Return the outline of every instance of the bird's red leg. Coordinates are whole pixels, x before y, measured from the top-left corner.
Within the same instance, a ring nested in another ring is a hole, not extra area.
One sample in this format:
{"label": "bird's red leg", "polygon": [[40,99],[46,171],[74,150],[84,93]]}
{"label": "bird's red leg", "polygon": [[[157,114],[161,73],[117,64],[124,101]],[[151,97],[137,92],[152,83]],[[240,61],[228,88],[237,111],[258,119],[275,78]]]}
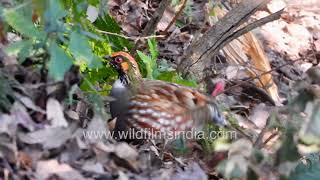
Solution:
{"label": "bird's red leg", "polygon": [[215,97],[216,96],[220,94],[220,93],[224,91],[225,85],[226,84],[222,81],[218,81],[215,86],[213,92],[212,90],[211,96]]}

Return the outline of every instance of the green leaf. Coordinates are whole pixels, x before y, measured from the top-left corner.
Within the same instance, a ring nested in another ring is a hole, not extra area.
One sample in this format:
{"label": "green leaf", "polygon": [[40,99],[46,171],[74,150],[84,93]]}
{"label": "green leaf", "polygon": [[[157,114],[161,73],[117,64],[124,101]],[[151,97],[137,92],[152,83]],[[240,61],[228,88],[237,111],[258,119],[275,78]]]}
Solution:
{"label": "green leaf", "polygon": [[32,41],[30,40],[20,40],[22,41],[18,41],[11,44],[7,47],[5,48],[5,52],[9,55],[13,55],[17,56],[20,51],[25,48],[28,47],[32,46]]}
{"label": "green leaf", "polygon": [[193,87],[197,87],[197,85],[196,81],[190,80],[185,80],[180,77],[177,73],[178,72],[172,71],[163,71],[165,72],[160,72],[156,79],[166,81],[175,83],[180,84],[186,86]]}
{"label": "green leaf", "polygon": [[158,62],[158,66],[157,68],[159,72],[172,71],[176,70],[170,66],[167,61],[168,60],[162,59],[161,58]]}
{"label": "green leaf", "polygon": [[76,32],[72,32],[70,39],[69,49],[76,60],[78,64],[86,64],[90,66],[90,68],[97,68],[101,67],[101,59],[100,59],[93,54],[91,47],[89,43],[89,39],[82,35]]}
{"label": "green leaf", "polygon": [[223,174],[226,179],[244,179],[244,178],[248,171],[250,162],[248,160],[251,155],[253,150],[253,146],[251,142],[245,139],[239,139],[231,144],[231,148],[230,146],[229,151],[228,159],[218,164],[217,171]]}
{"label": "green leaf", "polygon": [[167,71],[165,72],[161,72],[157,77],[158,80],[161,80],[169,82],[174,82],[176,78],[177,74],[176,72],[172,71]]}
{"label": "green leaf", "polygon": [[319,179],[320,175],[320,163],[319,154],[313,154],[314,157],[310,157],[306,158],[306,163],[303,163],[301,162],[290,175],[289,179],[293,180],[297,180],[314,179]]}
{"label": "green leaf", "polygon": [[290,161],[288,162],[293,162],[297,161],[301,157],[298,151],[298,149],[294,139],[295,133],[297,130],[290,124],[288,124],[287,130],[282,138],[282,142],[281,146],[278,150],[277,149],[275,162],[277,166],[278,165],[284,162]]}
{"label": "green leaf", "polygon": [[157,59],[159,54],[157,48],[157,43],[155,38],[151,38],[153,39],[148,39],[148,43],[150,54],[151,52],[151,57],[154,62],[156,62]]}
{"label": "green leaf", "polygon": [[142,52],[138,50],[137,49],[137,53],[140,58],[145,65],[147,73],[147,78],[152,79],[154,79],[153,74],[154,68],[155,70],[155,66],[154,62],[151,57],[146,55]]}
{"label": "green leaf", "polygon": [[98,35],[87,31],[81,31],[81,35],[82,34],[89,37],[90,38],[94,39],[98,41],[104,41],[104,39]]}
{"label": "green leaf", "polygon": [[66,16],[68,12],[65,10],[64,10],[59,1],[53,0],[49,0],[48,6],[44,16],[45,18],[45,25],[46,32],[52,32],[65,31],[63,23],[63,22],[59,20]]}
{"label": "green leaf", "polygon": [[[112,68],[111,67],[103,66],[102,68],[98,69],[91,69],[85,74],[85,78],[88,80],[83,82],[80,87],[82,90],[87,92],[94,93],[89,83],[95,85],[99,83],[103,84],[107,84],[107,85],[112,84],[113,81],[118,78],[117,72]],[[111,85],[109,87],[105,87],[104,90],[108,91],[111,89]]]}
{"label": "green leaf", "polygon": [[[100,17],[94,22],[94,26],[100,30],[101,30],[109,32],[121,34],[121,28],[115,20],[110,15],[106,14],[104,17]],[[130,51],[133,46],[133,44],[128,40],[122,37],[121,37],[114,35],[104,35],[106,38],[109,44],[113,46],[113,50],[116,51],[120,51],[124,49],[128,49]]]}
{"label": "green leaf", "polygon": [[17,31],[23,35],[30,38],[34,38],[43,39],[45,36],[44,32],[40,31],[36,28],[31,20],[32,19],[27,19],[23,14],[17,11],[9,10],[5,10],[4,13],[4,17],[7,23],[11,26]]}
{"label": "green leaf", "polygon": [[102,63],[103,59],[97,56],[94,56],[92,62],[87,66],[90,68],[100,68],[104,65]]}
{"label": "green leaf", "polygon": [[0,70],[0,109],[2,112],[5,111],[10,111],[10,109],[12,102],[10,99],[14,99],[13,90],[12,90],[10,82],[6,77]]}
{"label": "green leaf", "polygon": [[196,81],[192,80],[177,79],[175,82],[175,83],[180,84],[185,86],[194,87],[194,88],[198,86],[197,85]]}
{"label": "green leaf", "polygon": [[320,126],[320,101],[313,101],[315,102],[311,102],[307,103],[307,105],[305,109],[305,113],[308,114],[308,115],[304,124],[303,122],[303,128],[301,128],[300,132],[300,136],[303,141],[304,142],[308,144],[320,144],[320,130],[319,132]]}
{"label": "green leaf", "polygon": [[33,49],[33,41],[31,40],[20,40],[22,41],[18,41],[11,44],[7,47],[5,48],[5,52],[9,55],[11,55],[18,56],[19,60],[20,64],[21,63],[28,57],[32,55]]}
{"label": "green leaf", "polygon": [[52,42],[49,47],[49,52],[51,57],[49,62],[48,65],[49,74],[54,80],[58,81],[63,80],[64,76],[64,75],[69,69],[73,63],[71,57],[66,54],[63,49],[62,49],[54,42]]}
{"label": "green leaf", "polygon": [[95,6],[99,5],[99,0],[88,0],[88,3],[91,5]]}

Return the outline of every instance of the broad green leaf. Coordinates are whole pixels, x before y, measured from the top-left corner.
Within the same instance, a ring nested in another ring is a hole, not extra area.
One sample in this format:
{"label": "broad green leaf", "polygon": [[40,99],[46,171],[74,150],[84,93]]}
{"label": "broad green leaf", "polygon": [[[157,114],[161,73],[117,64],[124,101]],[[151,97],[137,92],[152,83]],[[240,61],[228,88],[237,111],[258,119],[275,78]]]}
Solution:
{"label": "broad green leaf", "polygon": [[64,50],[59,47],[55,42],[52,42],[49,47],[50,59],[50,60],[48,64],[49,75],[55,80],[58,81],[63,80],[64,76],[64,75],[69,69],[73,63],[71,57],[66,54]]}
{"label": "broad green leaf", "polygon": [[31,19],[26,18],[23,14],[17,11],[7,10],[5,10],[4,13],[4,17],[7,23],[11,26],[17,31],[23,35],[30,38],[34,38],[43,39],[45,36],[44,32],[38,30],[34,25],[31,20]]}
{"label": "broad green leaf", "polygon": [[59,20],[61,19],[67,15],[67,11],[65,10],[64,10],[59,1],[53,0],[49,0],[47,9],[44,16],[45,18],[45,28],[46,32],[52,32],[65,31],[63,23]]}
{"label": "broad green leaf", "polygon": [[97,32],[97,28],[91,23],[88,21],[86,21],[81,25],[85,26],[85,32],[84,30],[80,30],[80,33],[84,35],[90,39],[90,44],[92,47],[93,53],[98,56],[105,56],[106,54],[110,54],[112,51],[111,46],[108,42],[106,37],[101,34],[102,33]]}
{"label": "broad green leaf", "polygon": [[92,61],[91,62],[88,66],[90,68],[100,68],[104,65],[102,63],[103,59],[97,56],[94,56]]}
{"label": "broad green leaf", "polygon": [[319,154],[313,154],[311,158],[310,156],[306,158],[306,163],[303,163],[301,162],[290,175],[289,179],[292,180],[298,180],[315,179],[319,179],[320,175],[320,163]]}
{"label": "broad green leaf", "polygon": [[76,32],[72,32],[70,39],[69,49],[76,60],[79,64],[83,64],[84,63],[90,66],[90,68],[99,68],[101,65],[102,64],[97,62],[99,58],[95,57],[92,51],[91,47],[89,43],[89,39],[83,35],[80,34]]}
{"label": "broad green leaf", "polygon": [[104,39],[100,36],[96,34],[86,31],[81,31],[81,35],[82,34],[96,40],[100,41],[104,41]]}
{"label": "broad green leaf", "polygon": [[[101,30],[108,32],[116,33],[120,34],[121,32],[121,28],[118,24],[110,15],[106,14],[104,17],[100,17],[93,23],[95,27]],[[121,37],[114,35],[104,35],[104,37],[106,37],[108,43],[113,46],[113,50],[116,51],[120,51],[124,49],[128,49],[130,51],[133,46],[133,44],[128,40],[122,37]]]}
{"label": "broad green leaf", "polygon": [[27,47],[31,47],[32,45],[32,41],[30,40],[20,40],[22,41],[18,41],[11,44],[7,47],[5,48],[5,52],[9,55],[13,55],[17,56],[19,52],[23,49]]}
{"label": "broad green leaf", "polygon": [[142,52],[138,50],[137,49],[137,53],[140,58],[145,65],[147,74],[147,78],[152,79],[153,79],[153,72],[155,67],[153,61],[151,57],[146,55]]}
{"label": "broad green leaf", "polygon": [[46,12],[46,19],[47,17],[50,21],[51,22],[59,20],[67,15],[68,12],[63,8],[59,1],[53,0],[49,0],[48,8]]}
{"label": "broad green leaf", "polygon": [[31,40],[20,40],[22,41],[18,41],[11,44],[7,47],[6,46],[5,52],[9,55],[19,56],[18,57],[20,63],[24,62],[24,60],[28,57],[32,55],[33,49],[33,41]]}
{"label": "broad green leaf", "polygon": [[[88,83],[89,82],[94,85],[98,84],[96,83],[100,83],[113,84],[110,82],[113,82],[116,78],[117,80],[117,73],[113,68],[104,66],[102,68],[98,69],[91,69],[85,74],[85,78],[88,80],[83,82],[80,87],[83,91],[85,91],[95,93],[91,91],[93,90],[92,89]],[[104,89],[110,90],[111,88],[111,84],[109,87],[105,87]]]}

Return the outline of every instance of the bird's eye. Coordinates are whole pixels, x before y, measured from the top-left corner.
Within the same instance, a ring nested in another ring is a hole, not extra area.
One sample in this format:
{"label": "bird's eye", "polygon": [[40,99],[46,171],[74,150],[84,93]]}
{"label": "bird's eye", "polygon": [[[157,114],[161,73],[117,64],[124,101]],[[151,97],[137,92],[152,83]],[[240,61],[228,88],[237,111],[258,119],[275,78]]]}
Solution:
{"label": "bird's eye", "polygon": [[116,57],[115,60],[116,63],[119,64],[123,62],[123,59],[120,57]]}

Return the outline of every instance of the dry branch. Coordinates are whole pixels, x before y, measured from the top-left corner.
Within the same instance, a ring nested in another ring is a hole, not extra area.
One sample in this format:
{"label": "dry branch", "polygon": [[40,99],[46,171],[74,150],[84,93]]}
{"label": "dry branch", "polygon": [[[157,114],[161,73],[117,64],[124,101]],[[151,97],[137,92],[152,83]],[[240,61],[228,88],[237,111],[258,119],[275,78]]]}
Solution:
{"label": "dry branch", "polygon": [[186,6],[187,2],[187,0],[183,0],[183,3],[182,1],[181,6],[176,14],[170,22],[168,26],[166,27],[164,31],[165,33],[168,32],[168,31],[177,20],[182,13]]}
{"label": "dry branch", "polygon": [[[147,24],[144,29],[141,35],[143,37],[152,35],[155,31],[156,28],[164,13],[166,8],[170,5],[171,1],[172,0],[162,0],[158,7],[154,13],[151,19]],[[135,44],[134,48],[131,51],[132,54],[135,54],[135,52],[137,49],[138,44],[142,42],[141,41],[137,41]]]}
{"label": "dry branch", "polygon": [[251,30],[259,25],[269,22],[276,19],[280,17],[280,12],[270,18],[264,18],[257,22],[257,25],[254,23],[249,24],[249,27],[245,27],[239,30],[238,30],[241,25],[248,20],[251,15],[261,8],[267,4],[271,0],[248,0],[242,2],[236,7],[227,13],[215,26],[211,27],[209,31],[205,34],[198,40],[193,42],[189,47],[184,55],[180,60],[180,63],[178,67],[178,71],[184,76],[192,75],[198,80],[202,79],[204,76],[205,61],[212,58],[225,44]]}

